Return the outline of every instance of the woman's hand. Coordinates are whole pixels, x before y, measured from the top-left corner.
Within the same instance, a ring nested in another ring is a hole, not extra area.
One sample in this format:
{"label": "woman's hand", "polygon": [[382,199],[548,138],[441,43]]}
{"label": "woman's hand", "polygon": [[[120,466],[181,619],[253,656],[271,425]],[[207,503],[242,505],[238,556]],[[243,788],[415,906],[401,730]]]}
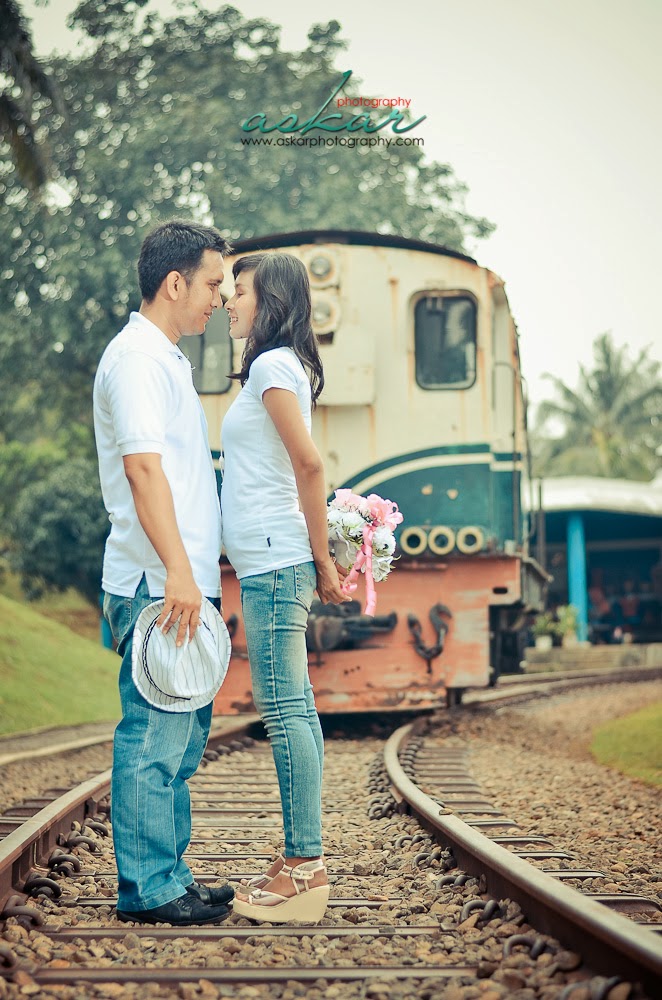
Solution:
{"label": "woman's hand", "polygon": [[341,589],[341,581],[338,568],[331,558],[316,561],[317,579],[317,592],[322,603],[340,604],[351,601],[351,597],[343,593]]}

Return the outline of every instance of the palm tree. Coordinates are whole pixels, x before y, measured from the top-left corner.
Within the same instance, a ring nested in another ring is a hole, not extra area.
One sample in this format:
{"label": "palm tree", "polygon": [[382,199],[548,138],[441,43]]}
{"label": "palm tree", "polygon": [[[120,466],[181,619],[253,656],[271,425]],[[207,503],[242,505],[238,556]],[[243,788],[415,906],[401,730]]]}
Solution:
{"label": "palm tree", "polygon": [[[537,414],[535,471],[537,475],[554,476],[578,474],[644,480],[649,480],[655,475],[662,436],[662,382],[660,378],[660,364],[650,359],[647,347],[632,361],[626,347],[616,348],[610,333],[603,333],[593,343],[594,368],[590,371],[580,365],[579,386],[573,390],[566,386],[560,378],[548,374],[557,398],[542,402]],[[549,422],[561,428],[561,435],[553,436],[548,426]]]}
{"label": "palm tree", "polygon": [[0,135],[11,148],[17,172],[22,182],[33,191],[39,189],[48,178],[49,168],[48,156],[43,146],[37,142],[32,119],[32,111],[36,94],[49,99],[55,108],[60,109],[60,103],[56,86],[43,69],[33,54],[31,36],[23,15],[15,0],[0,0]]}

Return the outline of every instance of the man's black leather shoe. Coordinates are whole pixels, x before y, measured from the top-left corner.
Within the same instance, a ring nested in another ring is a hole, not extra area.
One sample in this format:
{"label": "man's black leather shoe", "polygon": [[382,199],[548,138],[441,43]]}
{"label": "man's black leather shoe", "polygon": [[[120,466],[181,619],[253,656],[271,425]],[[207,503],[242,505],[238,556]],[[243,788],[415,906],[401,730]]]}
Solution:
{"label": "man's black leather shoe", "polygon": [[138,923],[154,924],[163,922],[178,926],[184,926],[214,923],[224,920],[232,912],[229,907],[222,905],[207,905],[195,895],[187,892],[183,895],[158,907],[139,911],[123,911],[117,908],[117,916],[120,921],[132,921]]}
{"label": "man's black leather shoe", "polygon": [[187,893],[192,894],[204,903],[208,905],[227,905],[234,897],[235,891],[233,887],[228,883],[215,887],[203,885],[193,882],[186,887]]}

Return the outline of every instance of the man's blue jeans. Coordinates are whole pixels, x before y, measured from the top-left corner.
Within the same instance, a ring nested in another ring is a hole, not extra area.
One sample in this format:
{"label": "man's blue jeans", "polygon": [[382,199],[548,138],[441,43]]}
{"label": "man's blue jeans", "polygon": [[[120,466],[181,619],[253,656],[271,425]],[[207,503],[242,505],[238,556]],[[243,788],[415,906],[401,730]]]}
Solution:
{"label": "man's blue jeans", "polygon": [[122,657],[119,684],[123,717],[115,731],[111,791],[112,829],[119,880],[118,909],[132,911],[154,908],[181,896],[195,879],[182,858],[191,838],[191,809],[187,779],[195,773],[205,750],[212,716],[212,704],[191,713],[170,713],[151,706],[138,692],[133,682],[131,656],[133,633],[139,613],[152,602],[144,576],[133,599],[105,593],[103,609]]}
{"label": "man's blue jeans", "polygon": [[254,701],[269,735],[278,777],[283,813],[286,857],[316,857],[322,854],[321,831],[321,792],[323,761],[323,737],[309,678],[305,635],[307,620],[316,583],[315,563],[309,562],[241,579],[241,601],[251,672]]}

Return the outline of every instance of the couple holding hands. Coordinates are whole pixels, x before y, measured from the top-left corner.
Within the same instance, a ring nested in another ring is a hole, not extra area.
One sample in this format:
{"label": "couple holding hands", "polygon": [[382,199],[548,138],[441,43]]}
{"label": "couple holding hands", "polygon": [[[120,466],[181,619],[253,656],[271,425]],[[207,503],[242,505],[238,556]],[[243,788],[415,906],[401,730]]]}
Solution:
{"label": "couple holding hands", "polygon": [[[111,523],[103,565],[104,610],[122,659],[119,683],[123,717],[115,732],[112,780],[112,825],[119,880],[117,915],[122,920],[183,926],[221,921],[232,912],[258,920],[315,922],[323,917],[329,892],[321,841],[322,734],[308,674],[305,629],[315,589],[323,603],[348,601],[328,546],[325,481],[322,461],[310,434],[311,412],[325,380],[312,326],[309,280],[302,261],[286,253],[255,254],[234,261],[235,293],[226,303],[232,338],[246,340],[240,372],[232,376],[243,386],[223,421],[224,477],[219,503],[204,414],[193,384],[190,363],[178,346],[182,337],[201,335],[214,309],[220,308],[225,257],[232,249],[217,229],[173,220],[150,232],[142,246],[138,265],[141,305],[102,355],[94,384],[94,418],[102,492]],[[174,678],[181,653],[204,675],[210,658],[224,659],[219,560],[222,542],[239,579],[254,698],[270,739],[279,782],[285,834],[284,852],[263,876],[252,880],[235,895],[231,885],[198,885],[183,857],[191,836],[191,809],[187,781],[197,770],[209,735],[213,695],[226,667],[215,662],[195,698],[171,688],[164,697],[152,697],[148,687],[162,694],[156,671],[170,653]],[[147,629],[143,622],[155,600],[161,602]]]}

